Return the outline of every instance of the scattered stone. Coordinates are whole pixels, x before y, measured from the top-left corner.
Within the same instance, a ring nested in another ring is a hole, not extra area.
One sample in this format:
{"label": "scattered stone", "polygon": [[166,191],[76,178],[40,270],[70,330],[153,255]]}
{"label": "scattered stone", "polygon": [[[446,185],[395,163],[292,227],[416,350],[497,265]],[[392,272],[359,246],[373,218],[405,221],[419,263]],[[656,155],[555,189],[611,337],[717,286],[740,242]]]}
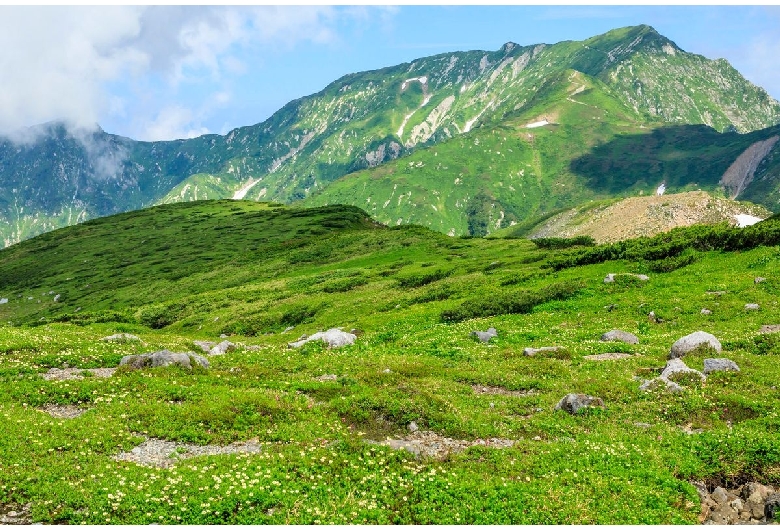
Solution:
{"label": "scattered stone", "polygon": [[702,308],[700,312],[703,315],[711,315],[712,313],[712,311],[706,308]]}
{"label": "scattered stone", "polygon": [[60,294],[56,294],[53,299],[54,302],[59,302],[61,295]]}
{"label": "scattered stone", "polygon": [[511,447],[515,444],[515,440],[497,438],[479,439],[473,441],[457,440],[441,436],[434,432],[418,430],[398,439],[389,438],[381,442],[367,440],[368,443],[382,445],[395,449],[401,449],[406,450],[419,457],[430,457],[441,460],[451,453],[460,452],[472,446],[484,446],[502,449]]}
{"label": "scattered stone", "polygon": [[771,486],[766,486],[755,482],[751,482],[730,490],[718,486],[712,493],[708,493],[707,487],[703,484],[694,482],[700,497],[702,512],[699,521],[704,524],[769,524],[780,514],[780,497]]}
{"label": "scattered stone", "polygon": [[9,300],[6,298],[1,298],[0,300],[0,304],[7,304]]}
{"label": "scattered stone", "polygon": [[525,397],[530,395],[534,395],[536,391],[532,389],[528,390],[513,391],[498,387],[479,385],[473,385],[472,388],[476,394],[491,395],[502,395],[516,397]]}
{"label": "scattered stone", "polygon": [[718,339],[712,334],[702,331],[697,331],[679,339],[672,345],[669,357],[671,359],[681,357],[690,352],[704,345],[708,345],[718,352],[722,352],[722,346]]}
{"label": "scattered stone", "polygon": [[73,405],[68,405],[48,404],[39,409],[41,411],[46,413],[55,418],[64,419],[73,419],[85,413],[88,409],[83,409]]}
{"label": "scattered stone", "polygon": [[5,525],[32,525],[31,512],[31,504],[29,503],[22,506],[18,505],[13,505],[13,508],[5,513],[2,512],[12,507],[8,505],[0,506],[0,524]]}
{"label": "scattered stone", "polygon": [[222,333],[224,334],[220,334],[220,338],[224,339],[229,337],[227,336],[229,335]]}
{"label": "scattered stone", "polygon": [[123,452],[113,458],[118,461],[127,461],[148,467],[168,468],[173,466],[180,460],[201,456],[210,455],[246,453],[258,453],[262,451],[262,444],[255,440],[233,443],[226,446],[210,445],[201,446],[158,439],[150,438],[128,452]]}
{"label": "scattered stone", "polygon": [[471,332],[471,336],[476,336],[481,342],[485,343],[489,342],[492,338],[497,336],[497,332],[495,328],[491,327],[486,332],[479,331],[475,331]]}
{"label": "scattered stone", "polygon": [[387,374],[393,373],[392,372],[389,368],[385,368],[387,369],[384,369],[382,373]]}
{"label": "scattered stone", "polygon": [[289,326],[282,331],[283,334],[293,330],[294,328],[294,326]]}
{"label": "scattered stone", "polygon": [[561,347],[557,346],[547,347],[534,348],[528,347],[523,350],[524,355],[529,356],[533,356],[539,353],[546,352],[556,352],[562,349]]}
{"label": "scattered stone", "polygon": [[41,374],[44,379],[49,380],[75,380],[84,378],[84,373],[87,372],[95,377],[106,378],[111,377],[116,370],[116,368],[95,368],[91,369],[73,368],[65,368],[61,369],[57,368],[51,368],[48,372]]}
{"label": "scattered stone", "polygon": [[541,436],[537,435],[533,437],[533,440],[536,441],[540,441],[542,440]]}
{"label": "scattered stone", "polygon": [[563,397],[555,407],[555,410],[563,410],[571,414],[575,414],[580,410],[587,408],[604,407],[603,399],[584,394],[570,393]]}
{"label": "scattered stone", "polygon": [[347,333],[338,328],[333,328],[323,332],[318,332],[310,336],[302,336],[298,341],[287,344],[291,348],[298,348],[304,345],[305,343],[316,340],[321,340],[327,343],[330,348],[335,348],[353,344],[357,337],[351,333]]}
{"label": "scattered stone", "polygon": [[625,273],[608,273],[604,279],[604,283],[610,283],[614,282],[617,276],[631,276],[636,278],[641,281],[648,281],[649,277],[643,274]]}
{"label": "scattered stone", "polygon": [[178,365],[188,369],[192,369],[192,361],[207,369],[210,365],[207,359],[199,355],[192,353],[176,353],[165,350],[161,351],[137,355],[128,355],[123,357],[120,362],[120,366],[127,366],[132,369],[164,367],[172,365]]}
{"label": "scattered stone", "polygon": [[608,312],[610,312],[614,310],[618,307],[617,304],[610,304],[604,307]]}
{"label": "scattered stone", "polygon": [[639,340],[637,336],[631,333],[620,330],[612,330],[601,335],[600,340],[603,341],[617,341],[629,344],[639,344]]}
{"label": "scattered stone", "polygon": [[775,333],[780,332],[780,324],[777,324],[773,325],[762,325],[759,331],[760,334],[764,334]]}
{"label": "scattered stone", "polygon": [[662,323],[663,321],[664,320],[659,317],[657,317],[654,311],[650,311],[648,315],[648,321],[652,323]]}
{"label": "scattered stone", "polygon": [[691,423],[688,424],[683,426],[680,426],[681,431],[688,435],[699,434],[705,431],[703,430],[705,429],[697,428],[693,428]]}
{"label": "scattered stone", "polygon": [[634,422],[633,426],[639,427],[645,429],[651,428],[652,426],[652,424],[641,422]]}
{"label": "scattered stone", "polygon": [[726,358],[709,358],[704,360],[704,367],[703,371],[705,375],[713,372],[726,371],[740,371],[740,369],[736,363]]}
{"label": "scattered stone", "polygon": [[135,335],[127,333],[120,333],[108,336],[107,336],[100,339],[100,341],[113,342],[119,342],[142,341],[139,337]]}
{"label": "scattered stone", "polygon": [[419,428],[415,421],[411,421],[408,426],[408,430],[412,433],[419,431]]}
{"label": "scattered stone", "polygon": [[333,381],[337,381],[338,377],[337,375],[333,374],[324,374],[324,375],[318,377],[315,379],[322,382]]}
{"label": "scattered stone", "polygon": [[763,282],[766,281],[766,278],[762,277],[758,277],[754,278],[754,284],[758,284]]}
{"label": "scattered stone", "polygon": [[749,304],[745,304],[744,309],[747,310],[759,310],[760,308],[759,304],[753,303],[747,303]]}
{"label": "scattered stone", "polygon": [[584,356],[583,359],[588,360],[594,361],[615,360],[630,358],[634,355],[624,353],[614,352],[609,352],[611,353],[596,354]]}
{"label": "scattered stone", "polygon": [[725,292],[727,291],[706,291],[705,294],[717,296],[721,296],[727,293]]}

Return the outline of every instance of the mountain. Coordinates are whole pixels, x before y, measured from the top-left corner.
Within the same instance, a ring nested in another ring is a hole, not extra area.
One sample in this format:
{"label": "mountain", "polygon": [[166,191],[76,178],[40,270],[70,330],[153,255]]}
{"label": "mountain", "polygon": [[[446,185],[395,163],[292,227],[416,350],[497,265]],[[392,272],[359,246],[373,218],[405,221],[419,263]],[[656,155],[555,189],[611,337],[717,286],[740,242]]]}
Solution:
{"label": "mountain", "polygon": [[[447,233],[481,235],[501,226],[609,193],[575,189],[594,167],[589,162],[594,150],[608,146],[620,157],[624,134],[636,139],[636,148],[643,148],[642,135],[669,126],[675,135],[690,125],[702,125],[696,144],[722,135],[731,142],[722,154],[701,150],[727,164],[713,164],[713,170],[725,172],[748,147],[738,134],[763,130],[780,122],[780,105],[722,60],[713,61],[684,51],[647,25],[615,30],[587,40],[525,46],[508,43],[496,52],[473,51],[442,54],[383,69],[344,76],[318,93],[290,102],[263,123],[232,130],[229,134],[166,142],[137,142],[98,131],[72,131],[62,124],[48,124],[25,132],[26,142],[0,142],[0,235],[6,245],[47,230],[89,218],[167,202],[213,198],[240,198],[289,202],[307,199],[313,204],[340,201],[364,207],[386,222],[421,222]],[[473,170],[482,183],[473,185],[442,213],[433,197],[440,188],[417,182],[418,169],[438,167],[449,182],[469,180]],[[416,212],[400,203],[393,212],[374,212],[375,201],[398,201],[384,182],[387,172],[398,173],[403,166],[408,184],[394,181],[392,185],[426,197]],[[738,194],[764,201],[777,195],[775,166],[766,164],[749,172],[755,184],[744,178]],[[518,187],[507,181],[512,174],[533,175],[524,199],[500,199],[492,167],[499,167],[506,189]],[[693,181],[690,173],[679,174],[676,162],[660,173],[687,186]],[[479,141],[483,147],[470,150],[468,162],[458,159],[457,152]],[[650,166],[670,153],[661,150],[650,154]],[[616,188],[619,194],[637,190],[638,182]],[[567,130],[556,139],[548,138],[554,127]],[[770,140],[775,131],[751,137],[758,141]],[[491,141],[489,130],[508,141]],[[776,145],[772,144],[764,157],[772,158]],[[625,157],[609,163],[625,164]],[[332,190],[333,183],[350,174]]]}

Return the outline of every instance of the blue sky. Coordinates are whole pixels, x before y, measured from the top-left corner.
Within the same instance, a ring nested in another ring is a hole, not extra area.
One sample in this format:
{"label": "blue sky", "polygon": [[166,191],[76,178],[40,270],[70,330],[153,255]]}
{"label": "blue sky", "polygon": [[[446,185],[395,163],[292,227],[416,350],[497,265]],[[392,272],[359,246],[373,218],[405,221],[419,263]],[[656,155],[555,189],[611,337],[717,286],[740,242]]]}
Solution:
{"label": "blue sky", "polygon": [[262,5],[224,8],[211,6],[39,7],[0,7],[0,72],[4,87],[0,94],[0,133],[61,118],[80,126],[99,123],[106,131],[141,140],[159,140],[226,132],[235,127],[261,122],[292,99],[315,93],[342,75],[407,62],[419,57],[458,50],[495,50],[509,40],[523,45],[585,39],[617,27],[648,23],[687,51],[713,58],[725,58],[746,77],[780,100],[780,6],[720,6],[510,5],[476,6],[463,5],[339,6],[316,5],[289,7]]}

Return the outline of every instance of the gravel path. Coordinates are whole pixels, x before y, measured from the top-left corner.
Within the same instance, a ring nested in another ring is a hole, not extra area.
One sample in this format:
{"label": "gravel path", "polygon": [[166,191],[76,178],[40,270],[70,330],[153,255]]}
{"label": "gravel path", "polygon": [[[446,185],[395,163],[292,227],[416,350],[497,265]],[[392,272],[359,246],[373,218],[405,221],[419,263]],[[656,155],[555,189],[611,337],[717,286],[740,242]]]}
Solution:
{"label": "gravel path", "polygon": [[237,442],[226,446],[210,445],[201,446],[152,438],[148,438],[147,440],[129,452],[123,452],[113,458],[119,461],[128,461],[144,466],[166,468],[174,466],[177,462],[184,459],[207,455],[231,454],[240,453],[260,453],[263,446],[256,440],[244,442]]}
{"label": "gravel path", "polygon": [[83,372],[90,372],[95,377],[107,378],[111,377],[116,370],[116,368],[96,368],[92,369],[74,368],[66,368],[62,369],[56,368],[51,368],[48,372],[41,374],[44,379],[49,380],[66,380],[83,379],[84,377]]}

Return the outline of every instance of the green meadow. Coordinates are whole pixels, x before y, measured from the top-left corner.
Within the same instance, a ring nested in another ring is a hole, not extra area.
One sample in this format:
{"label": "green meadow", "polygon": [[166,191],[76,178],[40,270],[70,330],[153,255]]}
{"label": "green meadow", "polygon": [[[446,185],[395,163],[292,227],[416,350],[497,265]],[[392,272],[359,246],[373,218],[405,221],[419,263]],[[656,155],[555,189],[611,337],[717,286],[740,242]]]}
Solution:
{"label": "green meadow", "polygon": [[[780,323],[780,221],[775,217],[749,228],[695,227],[650,239],[593,247],[584,240],[535,242],[522,239],[453,238],[419,226],[384,227],[355,207],[296,208],[245,201],[203,201],[168,205],[94,220],[40,236],[0,250],[0,381],[0,512],[27,510],[30,522],[84,524],[695,524],[701,509],[693,480],[727,487],[749,481],[780,483],[780,394],[777,389],[780,334],[759,333],[760,327]],[[683,357],[689,367],[701,370],[705,357],[725,357],[737,363],[741,371],[711,373],[704,383],[686,383],[684,392],[640,391],[641,381],[660,375],[674,341],[699,329],[719,338],[724,352],[698,350]],[[99,377],[88,369],[117,367],[123,356],[163,350],[203,353],[193,341],[220,341],[223,333],[237,349],[207,357],[211,367],[118,368],[110,378]],[[114,458],[140,445],[147,438],[205,447],[256,441],[260,452],[187,457],[186,450],[172,450],[173,465],[161,469]],[[436,458],[375,443],[407,436],[412,422],[421,430],[471,446]],[[337,326],[358,336],[353,345],[330,349],[321,341],[290,349],[287,343]],[[601,397],[605,406],[569,414],[554,407],[569,392]],[[600,335],[615,328],[636,334],[639,344],[600,341]],[[80,379],[45,379],[52,368],[81,368]],[[60,406],[84,412],[73,418],[57,418],[45,411]],[[599,362],[585,358],[599,353],[627,353],[630,357]],[[470,333],[492,327],[498,336],[483,344]],[[627,275],[605,284],[607,273],[648,274],[645,282]],[[558,350],[526,356],[524,347],[559,346]],[[131,333],[141,340],[100,341],[115,333]],[[491,446],[490,439],[512,440],[512,447]]]}

